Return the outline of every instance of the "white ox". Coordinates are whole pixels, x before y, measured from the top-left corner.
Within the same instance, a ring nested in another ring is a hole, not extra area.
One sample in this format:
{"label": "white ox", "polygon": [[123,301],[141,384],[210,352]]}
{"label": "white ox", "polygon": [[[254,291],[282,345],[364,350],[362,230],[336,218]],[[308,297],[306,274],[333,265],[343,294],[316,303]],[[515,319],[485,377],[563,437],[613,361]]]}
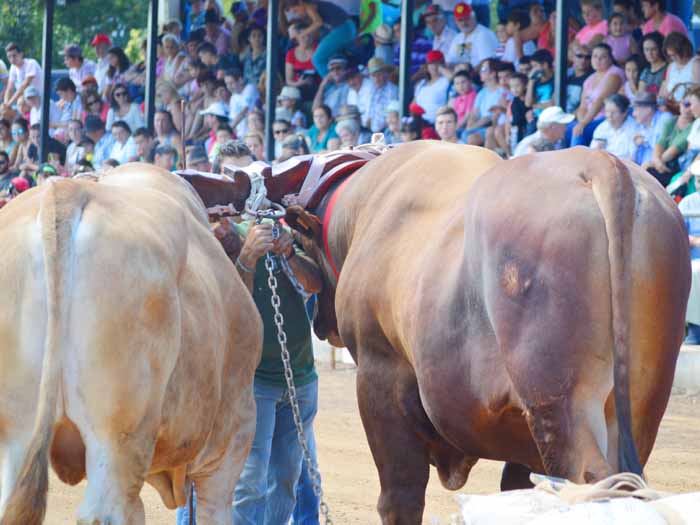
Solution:
{"label": "white ox", "polygon": [[198,492],[198,524],[231,523],[230,499],[254,435],[255,407],[251,384],[261,353],[262,323],[253,301],[218,242],[208,230],[207,218],[198,195],[180,178],[147,164],[131,164],[116,169],[97,183],[77,180],[51,181],[16,198],[0,212],[0,492],[0,525],[34,525],[42,522],[45,514],[49,453],[54,470],[62,481],[75,485],[87,476],[85,497],[77,512],[77,524],[143,525],[144,507],[139,495],[145,480],[157,489],[168,509],[185,504],[188,481],[195,480]]}

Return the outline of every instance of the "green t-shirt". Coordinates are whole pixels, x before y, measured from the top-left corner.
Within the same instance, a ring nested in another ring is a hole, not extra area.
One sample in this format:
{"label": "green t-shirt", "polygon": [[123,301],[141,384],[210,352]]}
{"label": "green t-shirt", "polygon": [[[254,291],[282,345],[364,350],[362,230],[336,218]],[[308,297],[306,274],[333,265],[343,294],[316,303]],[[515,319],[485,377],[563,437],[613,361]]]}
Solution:
{"label": "green t-shirt", "polygon": [[676,146],[680,153],[684,153],[687,150],[688,138],[692,125],[688,125],[685,129],[681,130],[676,127],[677,117],[669,120],[666,124],[662,132],[659,143],[663,148],[665,150],[672,146]]}
{"label": "green t-shirt", "polygon": [[[290,356],[295,385],[300,386],[308,384],[317,379],[314,361],[310,325],[303,301],[277,262],[277,268],[273,271],[278,283],[277,291],[281,303],[280,310],[284,318],[284,327],[287,337],[287,346]],[[256,379],[273,386],[286,387],[281,351],[277,338],[277,327],[274,321],[274,310],[271,303],[272,295],[267,282],[268,274],[265,264],[265,257],[261,257],[256,266],[253,287],[253,298],[264,323],[264,335],[262,357],[255,375]],[[235,224],[239,234],[245,237],[250,226],[250,221]]]}

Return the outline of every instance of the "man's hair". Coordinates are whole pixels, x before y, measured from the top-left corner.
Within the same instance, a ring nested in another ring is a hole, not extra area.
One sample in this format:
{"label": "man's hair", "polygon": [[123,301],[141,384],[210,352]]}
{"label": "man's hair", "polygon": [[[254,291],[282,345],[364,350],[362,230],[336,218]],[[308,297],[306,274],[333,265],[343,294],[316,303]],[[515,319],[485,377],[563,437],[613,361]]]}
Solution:
{"label": "man's hair", "polygon": [[515,66],[512,62],[500,60],[496,62],[495,67],[496,72],[499,73],[505,71],[511,72],[515,72]]}
{"label": "man's hair", "polygon": [[19,53],[23,53],[22,49],[18,44],[14,42],[9,42],[5,47],[5,52],[8,53],[13,51]]}
{"label": "man's hair", "polygon": [[217,55],[217,51],[215,46],[209,42],[204,42],[198,46],[197,50],[197,54],[202,53],[209,53],[215,55]]}
{"label": "man's hair", "polygon": [[173,156],[177,155],[177,150],[172,146],[168,144],[164,144],[157,146],[155,149],[155,155],[173,155]]}
{"label": "man's hair", "polygon": [[524,55],[520,58],[519,62],[521,65],[526,64],[530,64],[532,61],[532,56],[530,55]]}
{"label": "man's hair", "polygon": [[545,49],[537,49],[531,56],[531,61],[536,62],[541,64],[546,63],[551,68],[553,64],[553,58],[552,54],[549,50]]}
{"label": "man's hair", "polygon": [[70,78],[66,77],[61,77],[56,84],[56,91],[70,91],[77,92],[76,87],[74,83]]}
{"label": "man's hair", "polygon": [[23,129],[25,133],[28,132],[29,128],[29,122],[25,119],[22,117],[16,117],[12,124],[14,124],[19,126]]}
{"label": "man's hair", "polygon": [[79,147],[83,147],[86,145],[90,145],[94,147],[95,143],[93,140],[88,137],[83,137],[79,144],[78,145]]}
{"label": "man's hair", "polygon": [[617,93],[608,96],[605,101],[616,105],[623,114],[627,112],[629,108],[630,104],[630,100],[624,95]]}
{"label": "man's hair", "polygon": [[216,131],[226,131],[233,135],[233,130],[229,124],[225,123],[221,123],[217,126]]}
{"label": "man's hair", "polygon": [[142,137],[153,138],[153,134],[148,128],[144,127],[140,127],[135,130],[135,131],[133,135],[135,138],[138,137]]}
{"label": "man's hair", "polygon": [[241,71],[240,68],[234,67],[230,68],[229,68],[224,71],[224,76],[230,76],[234,78],[235,80],[239,80],[243,76]]}
{"label": "man's hair", "polygon": [[525,29],[529,24],[529,14],[523,10],[513,9],[507,18],[507,22],[512,22],[517,25],[518,25],[519,29]]}
{"label": "man's hair", "polygon": [[454,119],[456,121],[458,120],[458,116],[457,113],[452,107],[448,106],[444,106],[440,108],[439,108],[437,112],[436,113],[436,119],[437,121],[437,117],[444,115],[451,115]]}
{"label": "man's hair", "polygon": [[513,73],[510,77],[510,79],[516,79],[520,81],[526,86],[528,82],[528,76],[522,73]]}
{"label": "man's hair", "polygon": [[612,23],[613,20],[617,18],[620,18],[624,24],[625,20],[625,18],[624,14],[618,12],[614,12],[612,13],[611,13],[608,19],[608,23]]}
{"label": "man's hair", "polygon": [[112,128],[117,127],[119,127],[131,134],[131,129],[127,122],[126,122],[122,120],[118,120],[112,123]]}
{"label": "man's hair", "polygon": [[230,157],[239,158],[247,156],[255,159],[255,156],[245,143],[240,140],[229,140],[220,146],[217,158],[217,162],[220,163],[222,157]]}

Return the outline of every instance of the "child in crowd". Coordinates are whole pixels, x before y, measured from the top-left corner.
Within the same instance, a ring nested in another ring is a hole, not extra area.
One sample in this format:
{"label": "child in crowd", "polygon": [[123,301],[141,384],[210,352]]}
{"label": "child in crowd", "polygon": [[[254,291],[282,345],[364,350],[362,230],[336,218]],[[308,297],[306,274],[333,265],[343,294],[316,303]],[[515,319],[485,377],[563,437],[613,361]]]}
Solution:
{"label": "child in crowd", "polygon": [[638,52],[637,44],[633,37],[631,32],[626,31],[625,17],[620,13],[614,13],[609,17],[608,26],[608,34],[605,38],[605,42],[611,47],[614,58],[618,64],[622,64],[632,55]]}
{"label": "child in crowd", "polygon": [[536,51],[536,44],[532,41],[523,42],[521,36],[521,30],[528,26],[529,20],[528,14],[514,9],[509,15],[507,23],[505,27],[508,38],[506,43],[504,52],[502,56],[502,60],[517,65],[523,55],[530,55]]}
{"label": "child in crowd", "polygon": [[284,86],[278,98],[278,105],[275,112],[275,118],[289,121],[296,130],[301,130],[306,129],[306,118],[304,114],[298,107],[301,97],[300,91],[297,87],[291,86]]}
{"label": "child in crowd", "polygon": [[531,55],[523,55],[520,59],[517,65],[517,72],[524,74],[527,76],[531,73],[532,67]]}
{"label": "child in crowd", "polygon": [[528,120],[534,120],[534,116],[525,103],[525,97],[528,80],[527,76],[521,73],[514,73],[509,80],[509,90],[512,98],[508,107],[505,129],[505,140],[503,145],[506,152],[510,157],[515,149],[515,146],[525,137],[528,125]]}
{"label": "child in crowd", "polygon": [[506,25],[500,21],[496,26],[496,34],[499,44],[495,52],[495,57],[502,59],[506,50],[507,42],[509,37],[506,30]]}
{"label": "child in crowd", "polygon": [[209,161],[212,165],[216,161],[219,151],[221,145],[233,139],[234,137],[232,128],[228,124],[222,123],[218,125],[215,136],[215,140],[211,146],[208,155]]}
{"label": "child in crowd", "polygon": [[473,86],[472,81],[467,71],[460,71],[455,74],[453,81],[453,85],[457,95],[449,101],[449,105],[457,112],[457,125],[458,129],[463,129],[466,125],[466,121],[469,114],[473,109],[474,103],[477,93]]}
{"label": "child in crowd", "polygon": [[644,66],[644,62],[640,55],[634,54],[627,58],[628,59],[624,62],[625,82],[621,88],[619,93],[626,96],[629,100],[633,100],[639,92],[639,84],[641,72]]}

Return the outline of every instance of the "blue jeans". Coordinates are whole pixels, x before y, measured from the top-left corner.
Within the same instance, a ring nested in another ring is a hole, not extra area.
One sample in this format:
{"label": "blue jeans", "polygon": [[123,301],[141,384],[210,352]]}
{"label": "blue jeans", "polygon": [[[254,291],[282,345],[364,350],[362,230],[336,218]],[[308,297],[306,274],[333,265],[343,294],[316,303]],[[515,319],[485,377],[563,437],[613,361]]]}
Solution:
{"label": "blue jeans", "polygon": [[596,118],[586,125],[581,135],[574,137],[572,133],[573,129],[577,124],[577,120],[572,121],[567,127],[566,134],[566,138],[571,147],[578,146],[590,146],[594,132],[597,126],[603,122],[605,118]]}
{"label": "blue jeans", "polygon": [[349,19],[342,24],[334,28],[320,41],[312,58],[312,62],[316,70],[323,79],[328,73],[328,62],[332,56],[340,52],[351,44],[357,33],[357,29],[355,23]]}
{"label": "blue jeans", "polygon": [[[251,450],[233,494],[233,522],[237,525],[274,525],[287,524],[294,511],[297,485],[302,471],[302,450],[299,444],[286,388],[267,385],[255,379],[254,391],[257,408],[256,415],[256,432]],[[318,380],[296,389],[305,436],[309,439],[313,431],[313,420],[317,412],[318,392]],[[189,509],[185,507],[177,510],[177,525],[189,525]],[[313,454],[315,457],[315,441],[313,441]],[[196,514],[196,494],[194,508]]]}
{"label": "blue jeans", "polygon": [[[320,502],[318,496],[314,493],[312,479],[310,475],[305,461],[303,461],[301,474],[296,491],[296,505],[293,514],[292,525],[319,525],[319,508]],[[314,464],[317,469],[316,444],[313,429],[310,434],[306,434],[307,442]]]}

